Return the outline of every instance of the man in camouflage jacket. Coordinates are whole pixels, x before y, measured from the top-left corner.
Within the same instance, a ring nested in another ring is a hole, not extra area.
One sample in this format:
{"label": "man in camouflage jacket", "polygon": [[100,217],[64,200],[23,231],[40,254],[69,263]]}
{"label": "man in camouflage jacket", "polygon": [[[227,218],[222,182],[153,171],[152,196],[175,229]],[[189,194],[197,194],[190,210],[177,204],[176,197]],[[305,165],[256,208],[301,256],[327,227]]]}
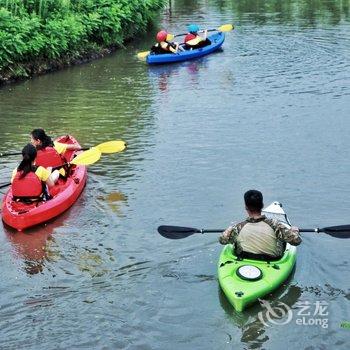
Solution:
{"label": "man in camouflage jacket", "polygon": [[281,223],[275,220],[267,218],[261,214],[263,206],[263,197],[261,192],[254,190],[250,190],[245,193],[244,197],[246,209],[249,217],[244,221],[235,225],[229,226],[218,239],[221,244],[227,244],[232,243],[235,247],[235,253],[243,257],[260,258],[278,258],[282,256],[285,248],[285,243],[289,243],[292,245],[299,245],[302,241],[297,227],[288,228]]}

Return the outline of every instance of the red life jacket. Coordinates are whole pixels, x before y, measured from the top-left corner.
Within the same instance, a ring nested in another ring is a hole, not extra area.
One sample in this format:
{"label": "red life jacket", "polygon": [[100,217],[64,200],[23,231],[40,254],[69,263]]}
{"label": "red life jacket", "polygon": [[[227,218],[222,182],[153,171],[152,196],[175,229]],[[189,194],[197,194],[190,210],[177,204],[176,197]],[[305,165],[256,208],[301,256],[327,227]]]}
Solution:
{"label": "red life jacket", "polygon": [[37,151],[37,155],[35,161],[35,165],[38,166],[42,166],[46,168],[49,167],[58,167],[64,164],[65,163],[63,159],[60,155],[55,149],[54,147],[46,147],[43,149],[41,149]]}
{"label": "red life jacket", "polygon": [[191,40],[195,39],[197,36],[191,33],[189,33],[185,36],[184,41],[186,43]]}
{"label": "red life jacket", "polygon": [[14,179],[12,183],[12,195],[15,197],[25,197],[32,198],[41,197],[43,190],[43,186],[42,182],[34,172],[29,172],[24,178],[20,178],[22,171],[17,171]]}

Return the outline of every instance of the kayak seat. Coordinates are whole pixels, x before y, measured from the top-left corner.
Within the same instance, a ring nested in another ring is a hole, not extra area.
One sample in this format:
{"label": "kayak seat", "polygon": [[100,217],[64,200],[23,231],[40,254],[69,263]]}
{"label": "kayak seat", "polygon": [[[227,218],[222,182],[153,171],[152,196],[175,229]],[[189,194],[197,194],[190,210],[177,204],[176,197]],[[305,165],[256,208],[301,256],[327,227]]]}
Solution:
{"label": "kayak seat", "polygon": [[242,252],[241,254],[237,255],[237,260],[251,259],[256,260],[269,262],[272,261],[277,261],[281,259],[282,257],[283,256],[275,257],[265,254],[255,254],[247,252]]}
{"label": "kayak seat", "polygon": [[236,255],[234,251],[233,253],[237,256],[237,260],[250,259],[262,261],[271,262],[281,260],[286,250],[286,243],[284,243],[284,251],[282,255],[277,257],[274,257],[267,254],[256,254],[248,252],[243,252],[239,254]]}

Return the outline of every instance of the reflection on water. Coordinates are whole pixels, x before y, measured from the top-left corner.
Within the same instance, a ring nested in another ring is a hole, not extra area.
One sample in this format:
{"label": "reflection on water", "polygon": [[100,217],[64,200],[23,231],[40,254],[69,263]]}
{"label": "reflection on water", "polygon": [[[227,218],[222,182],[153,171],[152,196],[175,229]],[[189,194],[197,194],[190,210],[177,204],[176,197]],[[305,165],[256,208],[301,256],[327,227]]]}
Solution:
{"label": "reflection on water", "polygon": [[33,236],[29,234],[20,232],[22,233],[16,233],[9,236],[11,243],[13,243],[17,254],[23,259],[23,267],[25,271],[29,274],[35,274],[43,272],[44,267],[46,261],[57,257],[57,253],[51,249],[52,244],[54,243],[54,239],[50,236],[43,236],[39,234]]}
{"label": "reflection on water", "polygon": [[[104,274],[108,272],[108,269],[104,268],[104,262],[100,255],[95,251],[89,249],[85,249],[86,251],[78,256],[77,261],[78,267],[80,271],[89,273],[92,277],[100,277],[104,275]],[[113,261],[113,257],[111,260]]]}
{"label": "reflection on water", "polygon": [[226,9],[230,7],[240,20],[248,20],[254,24],[263,25],[273,22],[281,24],[287,24],[292,23],[298,25],[317,26],[320,22],[333,25],[337,25],[344,18],[350,18],[349,4],[342,1],[319,0],[315,1],[301,0],[289,0],[281,2],[270,0],[262,2],[258,0],[252,0],[246,1],[242,0],[238,0],[233,2],[225,1],[219,1],[219,5],[221,9]]}
{"label": "reflection on water", "polygon": [[[262,323],[258,316],[258,314],[265,310],[259,302],[256,303],[247,308],[244,312],[237,312],[228,301],[220,287],[219,288],[219,298],[221,307],[223,308],[228,316],[228,319],[233,325],[241,330],[241,342],[246,345],[250,349],[263,349],[265,343],[269,340],[269,336],[266,330],[267,327]],[[278,306],[280,302],[285,304],[292,309],[295,304],[299,301],[302,294],[302,289],[296,285],[290,284],[293,279],[294,272],[293,270],[292,274],[278,289],[264,297],[263,299],[269,302],[272,307]],[[269,324],[269,328],[278,327],[282,327],[278,324]],[[280,316],[285,318],[285,313]]]}
{"label": "reflection on water", "polygon": [[202,18],[208,20],[208,13],[212,12],[212,16],[218,11],[221,16],[226,19],[228,14],[231,13],[235,15],[235,24],[238,26],[242,21],[252,23],[256,25],[265,25],[273,22],[282,25],[286,25],[291,24],[305,26],[316,26],[321,23],[333,25],[337,25],[344,19],[350,18],[350,7],[347,1],[334,0],[336,1],[322,0],[311,1],[305,0],[287,0],[282,2],[271,0],[267,0],[263,2],[256,0],[238,0],[234,1],[220,0],[205,2],[200,1],[192,2],[177,0],[176,5],[171,7],[172,10],[166,23],[176,20],[177,16],[181,13],[187,14],[186,21],[187,24],[191,23],[191,17]]}
{"label": "reflection on water", "polygon": [[28,229],[23,232],[19,232],[9,227],[4,224],[4,232],[12,246],[13,254],[22,261],[21,267],[29,274],[31,275],[43,272],[47,262],[52,262],[60,260],[60,251],[54,236],[54,231],[58,228],[62,226],[70,213],[66,212],[47,223]]}
{"label": "reflection on water", "polygon": [[111,211],[117,214],[118,217],[122,217],[126,215],[123,214],[123,208],[127,203],[127,196],[125,195],[121,192],[114,191],[109,193],[105,196],[98,196],[97,199],[101,201],[106,201]]}
{"label": "reflection on water", "polygon": [[201,71],[205,74],[205,70],[207,66],[207,57],[202,58],[198,59],[181,63],[177,63],[166,65],[158,65],[149,67],[149,74],[151,80],[155,79],[157,82],[158,88],[160,92],[164,92],[169,90],[169,85],[175,80],[180,80],[184,79],[188,80],[191,84],[195,85],[199,84],[198,75]]}

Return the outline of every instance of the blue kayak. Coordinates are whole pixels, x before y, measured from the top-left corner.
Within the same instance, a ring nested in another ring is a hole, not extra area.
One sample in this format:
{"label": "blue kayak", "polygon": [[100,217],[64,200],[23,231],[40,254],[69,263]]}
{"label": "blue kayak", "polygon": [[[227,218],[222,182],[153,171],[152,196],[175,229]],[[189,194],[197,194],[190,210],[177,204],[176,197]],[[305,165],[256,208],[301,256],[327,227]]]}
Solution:
{"label": "blue kayak", "polygon": [[204,56],[213,52],[219,49],[222,45],[225,39],[225,36],[223,32],[219,32],[215,34],[208,37],[211,42],[211,44],[201,48],[191,50],[181,51],[176,52],[178,53],[160,54],[150,53],[147,57],[147,63],[151,65],[152,64],[161,64],[177,62],[189,60]]}

